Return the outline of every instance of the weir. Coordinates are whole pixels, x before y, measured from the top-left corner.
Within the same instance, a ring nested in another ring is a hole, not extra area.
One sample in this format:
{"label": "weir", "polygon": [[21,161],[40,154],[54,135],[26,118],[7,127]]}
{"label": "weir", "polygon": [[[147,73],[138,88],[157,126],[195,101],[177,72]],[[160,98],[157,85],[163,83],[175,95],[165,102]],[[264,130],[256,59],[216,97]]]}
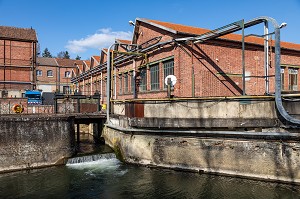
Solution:
{"label": "weir", "polygon": [[88,155],[85,155],[77,157],[70,158],[68,159],[66,164],[68,165],[81,163],[86,162],[91,162],[103,159],[109,159],[116,158],[116,155],[113,153],[106,153],[102,154]]}

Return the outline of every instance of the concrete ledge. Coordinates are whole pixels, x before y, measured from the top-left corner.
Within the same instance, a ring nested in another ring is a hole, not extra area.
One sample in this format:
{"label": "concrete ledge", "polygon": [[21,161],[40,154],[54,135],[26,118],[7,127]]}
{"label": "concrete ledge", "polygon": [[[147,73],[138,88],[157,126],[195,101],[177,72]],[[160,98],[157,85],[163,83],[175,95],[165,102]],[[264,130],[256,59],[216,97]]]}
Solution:
{"label": "concrete ledge", "polygon": [[[261,179],[275,181],[300,184],[300,146],[298,134],[292,134],[282,133],[289,139],[284,140],[280,139],[280,133],[264,133],[261,139],[249,139],[233,133],[237,139],[234,139],[223,132],[219,132],[219,135],[224,134],[223,136],[215,137],[189,137],[175,134],[169,135],[161,134],[163,135],[152,134],[147,130],[143,133],[130,129],[125,133],[120,129],[107,126],[103,133],[106,143],[120,153],[124,161],[129,163],[168,168],[175,169],[181,169],[200,172],[216,173],[217,174]],[[266,140],[268,136],[273,139]]]}
{"label": "concrete ledge", "polygon": [[126,134],[137,135],[150,135],[173,136],[184,136],[204,138],[214,138],[237,139],[256,139],[260,140],[260,139],[264,140],[291,141],[300,141],[300,134],[296,133],[279,132],[257,132],[235,131],[220,131],[204,130],[206,131],[200,130],[188,130],[170,129],[166,130],[162,129],[152,129],[130,128],[125,128],[113,125],[107,125],[106,126],[113,129],[120,131]]}

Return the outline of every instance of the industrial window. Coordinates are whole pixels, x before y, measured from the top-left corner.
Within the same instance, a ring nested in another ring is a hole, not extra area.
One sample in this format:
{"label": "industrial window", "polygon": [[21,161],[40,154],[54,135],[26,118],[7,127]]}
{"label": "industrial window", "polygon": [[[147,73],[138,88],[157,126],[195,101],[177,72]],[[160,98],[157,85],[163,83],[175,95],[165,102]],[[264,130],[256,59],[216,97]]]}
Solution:
{"label": "industrial window", "polygon": [[285,70],[282,66],[281,68],[281,89],[284,90],[284,70]]}
{"label": "industrial window", "polygon": [[128,73],[125,73],[124,76],[124,93],[128,93]]}
{"label": "industrial window", "polygon": [[47,77],[53,77],[53,71],[51,70],[47,70]]}
{"label": "industrial window", "polygon": [[146,91],[147,89],[147,68],[145,67],[143,68],[141,68],[140,71],[140,76],[141,80],[140,78],[140,83],[139,90],[142,91]]}
{"label": "industrial window", "polygon": [[293,91],[297,91],[298,89],[298,69],[292,68],[290,68],[288,69],[289,73],[289,90]]}
{"label": "industrial window", "polygon": [[42,70],[36,70],[36,76],[42,76]]}
{"label": "industrial window", "polygon": [[65,71],[65,76],[66,78],[70,78],[71,76],[70,75],[70,71]]}
{"label": "industrial window", "polygon": [[119,74],[119,94],[122,94],[122,74]]}
{"label": "industrial window", "polygon": [[131,84],[131,92],[133,93],[134,92],[135,84],[135,80],[133,71],[130,72],[130,76],[131,82],[130,80]]}
{"label": "industrial window", "polygon": [[[171,60],[163,62],[164,74],[164,76],[163,83],[165,79],[168,75],[174,75],[174,60]],[[164,88],[168,88],[167,87],[164,83]]]}
{"label": "industrial window", "polygon": [[159,90],[159,65],[157,62],[157,64],[150,66],[150,82],[151,90]]}

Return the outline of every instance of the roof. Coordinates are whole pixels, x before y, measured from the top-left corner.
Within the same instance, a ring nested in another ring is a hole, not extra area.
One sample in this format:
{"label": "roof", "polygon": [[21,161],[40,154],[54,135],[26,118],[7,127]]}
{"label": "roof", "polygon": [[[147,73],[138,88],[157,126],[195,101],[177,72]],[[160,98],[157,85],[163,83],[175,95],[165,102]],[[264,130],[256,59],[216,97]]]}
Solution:
{"label": "roof", "polygon": [[75,63],[78,64],[77,61],[81,61],[79,60],[68,59],[56,58],[56,60],[59,66],[66,67],[74,67],[75,65]]}
{"label": "roof", "polygon": [[41,66],[58,66],[58,64],[55,59],[56,58],[41,57],[37,57],[37,64]]}
{"label": "roof", "polygon": [[119,43],[126,44],[131,44],[131,40],[127,40],[117,39],[115,40]]}
{"label": "roof", "polygon": [[[146,23],[173,33],[178,34],[179,34],[200,35],[210,31],[211,30],[207,29],[177,24],[172,23],[146,19],[136,19],[139,21]],[[245,37],[245,42],[250,43],[262,45],[264,45],[264,39],[259,37],[251,36],[247,37]],[[295,50],[300,50],[300,44],[285,42],[281,41],[281,48],[283,48]],[[222,39],[241,42],[242,38],[242,35],[238,34],[229,34],[221,37],[220,38]]]}
{"label": "roof", "polygon": [[81,65],[83,65],[83,61],[81,60],[73,60],[74,62],[74,64]]}
{"label": "roof", "polygon": [[89,60],[85,60],[83,61],[86,65],[86,66],[90,67],[91,63]]}
{"label": "roof", "polygon": [[96,55],[92,56],[99,64],[100,62],[100,56],[94,56]]}
{"label": "roof", "polygon": [[21,28],[5,26],[0,26],[0,38],[3,39],[15,40],[28,41],[33,41],[37,42],[37,39],[36,32],[34,29],[30,28]]}

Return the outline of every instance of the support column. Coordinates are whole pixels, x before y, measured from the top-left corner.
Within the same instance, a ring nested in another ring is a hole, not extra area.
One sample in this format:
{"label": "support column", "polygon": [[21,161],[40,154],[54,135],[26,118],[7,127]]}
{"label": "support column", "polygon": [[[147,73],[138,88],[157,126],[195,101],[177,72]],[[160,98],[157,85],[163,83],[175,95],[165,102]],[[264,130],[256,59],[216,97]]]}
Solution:
{"label": "support column", "polygon": [[77,143],[81,142],[80,141],[80,124],[77,124]]}

